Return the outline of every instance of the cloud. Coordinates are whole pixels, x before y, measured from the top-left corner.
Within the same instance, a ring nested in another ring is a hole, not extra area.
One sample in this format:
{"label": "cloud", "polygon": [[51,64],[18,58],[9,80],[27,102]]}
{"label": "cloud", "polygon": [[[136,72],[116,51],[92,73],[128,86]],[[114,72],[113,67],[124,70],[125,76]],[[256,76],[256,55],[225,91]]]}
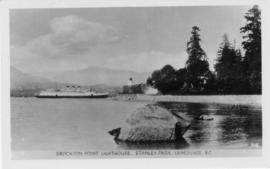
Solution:
{"label": "cloud", "polygon": [[120,28],[116,28],[112,26],[86,20],[77,16],[70,15],[68,16],[54,18],[48,23],[50,30],[50,32],[35,38],[22,45],[13,45],[11,49],[11,61],[12,65],[26,72],[45,72],[62,71],[72,69],[80,69],[92,66],[106,67],[113,69],[119,69],[130,70],[140,72],[150,72],[156,69],[161,69],[165,64],[170,64],[177,69],[183,67],[186,59],[186,53],[180,53],[172,54],[153,49],[149,51],[126,51],[124,43],[127,37],[122,33]]}
{"label": "cloud", "polygon": [[[90,21],[77,16],[70,15],[66,16],[53,18],[48,24],[50,30],[47,34],[41,35],[23,44],[11,44],[11,60],[13,65],[29,70],[31,66],[32,67],[37,67],[41,70],[43,66],[45,72],[49,68],[53,69],[51,70],[61,69],[57,66],[61,65],[60,67],[64,69],[64,66],[68,66],[65,68],[67,69],[69,65],[72,68],[78,68],[85,66],[85,63],[76,63],[81,66],[75,66],[71,64],[82,57],[86,57],[92,51],[101,46],[107,45],[111,45],[119,43],[123,41],[127,37],[121,34],[121,29],[112,26]],[[43,64],[51,64],[45,66]],[[36,65],[38,66],[31,65],[31,63]]]}
{"label": "cloud", "polygon": [[186,60],[186,53],[180,53],[172,54],[159,51],[150,51],[146,52],[143,52],[134,54],[117,56],[118,57],[109,58],[104,64],[104,66],[116,69],[132,70],[138,72],[152,72],[153,70],[160,69],[165,65],[168,64],[172,65],[175,69],[183,68]]}
{"label": "cloud", "polygon": [[26,48],[35,54],[46,57],[64,57],[71,56],[77,54],[81,54],[90,51],[95,47],[102,44],[119,42],[125,37],[121,35],[121,31],[118,29],[109,25],[105,25],[98,23],[89,21],[84,19],[77,16],[69,15],[70,16],[58,17],[53,19],[49,22],[50,32],[47,34],[38,37],[32,40],[27,43]]}

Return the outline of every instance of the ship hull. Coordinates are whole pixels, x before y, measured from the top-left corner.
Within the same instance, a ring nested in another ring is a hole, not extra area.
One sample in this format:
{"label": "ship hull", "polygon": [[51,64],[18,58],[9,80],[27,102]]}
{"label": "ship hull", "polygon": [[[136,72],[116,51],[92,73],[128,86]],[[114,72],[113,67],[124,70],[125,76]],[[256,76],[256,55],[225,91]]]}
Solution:
{"label": "ship hull", "polygon": [[79,96],[63,96],[59,95],[61,96],[57,95],[38,95],[35,97],[40,98],[106,98],[109,96],[107,95],[93,95]]}

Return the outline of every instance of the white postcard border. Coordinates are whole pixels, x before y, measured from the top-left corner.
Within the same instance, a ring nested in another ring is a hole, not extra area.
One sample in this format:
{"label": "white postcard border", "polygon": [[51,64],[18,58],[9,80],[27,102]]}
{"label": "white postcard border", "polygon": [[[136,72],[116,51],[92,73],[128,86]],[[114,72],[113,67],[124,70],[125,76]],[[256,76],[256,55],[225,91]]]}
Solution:
{"label": "white postcard border", "polygon": [[[269,78],[270,70],[268,64],[270,53],[268,50],[270,42],[269,11],[269,2],[256,0],[244,0],[240,1],[226,0],[221,0],[217,1],[211,0],[203,0],[199,1],[193,0],[186,0],[182,1],[172,0],[167,1],[163,0],[156,1],[152,0],[147,1],[143,0],[134,1],[130,0],[122,1],[93,1],[75,0],[71,1],[57,0],[49,0],[45,1],[39,0],[14,0],[10,1],[4,1],[0,2],[1,8],[1,57],[1,94],[2,134],[2,155],[3,163],[5,168],[42,168],[95,168],[145,168],[187,168],[194,167],[192,168],[229,167],[235,168],[238,167],[270,167],[269,156],[270,158],[270,141],[269,137],[270,123],[270,117],[269,113],[270,107],[269,101],[270,87],[270,82]],[[11,160],[10,140],[10,93],[9,68],[10,64],[9,53],[9,9],[20,8],[60,8],[99,7],[152,6],[181,6],[220,5],[250,5],[253,4],[258,4],[262,10],[262,37],[263,41],[262,46],[262,53],[263,85],[262,106],[263,112],[263,136],[262,157],[220,157],[202,158],[198,157],[194,158],[158,158],[106,159],[84,159],[80,160],[76,159],[70,160]]]}

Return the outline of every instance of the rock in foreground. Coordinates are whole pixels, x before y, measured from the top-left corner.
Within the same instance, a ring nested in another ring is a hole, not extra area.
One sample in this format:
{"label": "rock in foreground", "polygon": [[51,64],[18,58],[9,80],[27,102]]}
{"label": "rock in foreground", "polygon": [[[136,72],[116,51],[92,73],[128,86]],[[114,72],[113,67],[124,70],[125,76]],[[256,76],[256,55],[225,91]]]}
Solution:
{"label": "rock in foreground", "polygon": [[175,116],[168,110],[155,104],[150,104],[138,109],[131,114],[127,119],[124,125],[120,128],[115,129],[109,132],[111,135],[115,136],[115,139],[123,141],[134,142],[153,142],[170,141],[174,141],[182,139],[183,134],[185,133],[189,126],[189,124],[185,119],[179,118]]}

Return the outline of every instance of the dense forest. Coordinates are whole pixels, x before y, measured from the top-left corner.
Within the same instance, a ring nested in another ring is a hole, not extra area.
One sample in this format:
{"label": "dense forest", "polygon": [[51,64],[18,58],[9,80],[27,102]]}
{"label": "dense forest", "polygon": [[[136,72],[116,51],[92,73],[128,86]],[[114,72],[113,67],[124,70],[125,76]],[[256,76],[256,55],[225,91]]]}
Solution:
{"label": "dense forest", "polygon": [[148,78],[146,83],[156,88],[163,94],[262,94],[261,63],[261,12],[258,6],[255,5],[245,14],[246,24],[240,28],[239,33],[243,34],[242,49],[243,52],[235,47],[228,39],[227,35],[224,34],[223,39],[217,52],[217,58],[214,67],[214,71],[210,71],[207,55],[201,47],[200,28],[197,26],[192,27],[191,35],[190,39],[187,43],[187,50],[188,58],[184,68],[176,69],[170,65],[165,65],[162,69],[153,71],[150,78]]}

